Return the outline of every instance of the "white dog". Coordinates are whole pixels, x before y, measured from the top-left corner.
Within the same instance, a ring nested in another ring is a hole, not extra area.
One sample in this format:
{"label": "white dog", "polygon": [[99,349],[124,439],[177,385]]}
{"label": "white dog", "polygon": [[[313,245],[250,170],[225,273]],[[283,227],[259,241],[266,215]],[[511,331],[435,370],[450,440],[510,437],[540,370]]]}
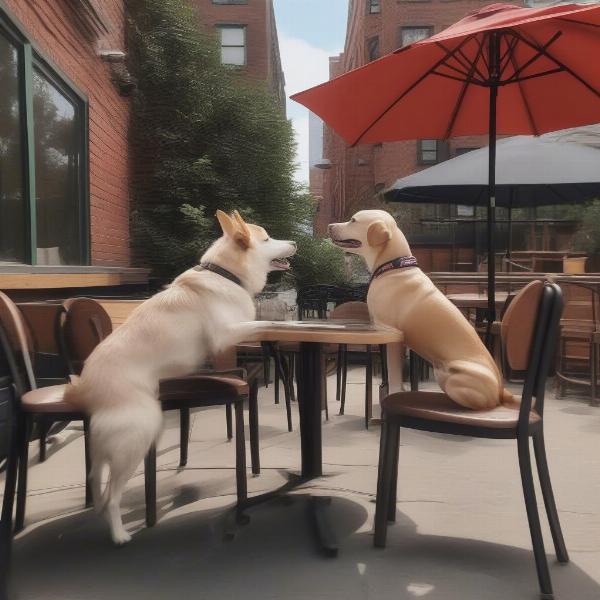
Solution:
{"label": "white dog", "polygon": [[433,365],[436,378],[443,391],[456,403],[472,409],[490,409],[502,403],[510,404],[514,401],[511,393],[504,389],[500,373],[492,357],[473,328],[458,309],[444,296],[418,267],[405,237],[390,214],[380,210],[364,210],[355,214],[348,223],[329,224],[329,233],[333,242],[348,252],[361,255],[373,276],[367,298],[370,313],[376,322],[402,330],[407,345]]}
{"label": "white dog", "polygon": [[[90,433],[92,460],[91,477],[96,509],[105,513],[114,543],[119,545],[130,541],[130,536],[123,527],[120,509],[121,496],[126,484],[160,433],[162,421],[161,408],[157,400],[160,379],[190,375],[200,367],[208,356],[216,354],[242,341],[246,331],[234,325],[255,319],[254,296],[263,289],[269,271],[290,268],[286,258],[294,254],[296,249],[294,242],[271,239],[262,227],[246,224],[236,211],[231,217],[219,210],[217,216],[224,235],[213,244],[203,256],[199,267],[192,268],[177,277],[168,288],[141,304],[120,327],[97,347],[87,360],[81,375],[67,390],[67,400],[79,406],[91,416]],[[103,496],[101,492],[101,476],[104,465],[109,466],[110,478]]]}

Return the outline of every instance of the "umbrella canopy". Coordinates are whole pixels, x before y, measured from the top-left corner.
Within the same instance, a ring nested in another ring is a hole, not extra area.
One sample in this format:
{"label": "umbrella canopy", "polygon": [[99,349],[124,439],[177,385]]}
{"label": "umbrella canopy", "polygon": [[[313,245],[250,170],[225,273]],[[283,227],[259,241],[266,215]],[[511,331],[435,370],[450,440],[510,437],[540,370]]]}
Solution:
{"label": "umbrella canopy", "polygon": [[[517,136],[497,141],[496,181],[496,206],[511,208],[582,202],[594,196],[600,197],[600,150],[576,143],[562,141],[554,136]],[[470,205],[486,205],[488,191],[487,168],[489,152],[487,147],[466,153],[421,171],[399,179],[386,191],[385,196],[388,201],[450,203]]]}
{"label": "umbrella canopy", "polygon": [[[496,190],[496,135],[534,134],[600,122],[600,71],[594,58],[600,49],[600,5],[563,5],[541,8],[522,8],[505,4],[494,4],[479,9],[437,35],[404,47],[389,55],[319,86],[291,97],[317,114],[350,144],[387,142],[408,139],[442,139],[464,135],[489,134],[488,179],[488,342],[492,341],[489,327],[495,318],[495,276],[494,245]],[[550,589],[549,578],[541,587]]]}
{"label": "umbrella canopy", "polygon": [[[492,4],[475,12],[438,34],[402,48],[376,61],[291,97],[318,115],[350,144],[387,142],[405,139],[442,139],[464,135],[485,134],[489,132],[488,96],[493,80],[497,85],[496,133],[509,135],[526,134],[539,135],[546,132],[600,122],[600,70],[594,57],[598,56],[600,33],[600,5],[563,5],[532,9],[502,4]],[[491,42],[497,46],[498,65],[490,65]]]}

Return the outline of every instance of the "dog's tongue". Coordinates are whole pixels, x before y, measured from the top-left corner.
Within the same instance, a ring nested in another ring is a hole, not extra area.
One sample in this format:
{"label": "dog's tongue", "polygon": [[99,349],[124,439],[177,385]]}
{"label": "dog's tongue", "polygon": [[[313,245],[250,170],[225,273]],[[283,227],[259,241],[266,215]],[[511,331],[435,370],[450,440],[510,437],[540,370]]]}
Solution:
{"label": "dog's tongue", "polygon": [[288,270],[290,267],[290,263],[284,258],[279,258],[271,261],[271,266],[279,270]]}

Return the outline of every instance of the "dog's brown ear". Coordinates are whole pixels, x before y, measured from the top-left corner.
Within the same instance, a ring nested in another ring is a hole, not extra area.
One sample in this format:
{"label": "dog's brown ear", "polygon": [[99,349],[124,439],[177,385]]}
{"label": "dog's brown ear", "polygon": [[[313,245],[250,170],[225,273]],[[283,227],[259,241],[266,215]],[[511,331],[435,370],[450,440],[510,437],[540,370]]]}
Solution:
{"label": "dog's brown ear", "polygon": [[221,227],[224,234],[230,237],[234,238],[238,228],[234,220],[233,220],[224,212],[220,210],[217,210],[216,215],[218,221]]}
{"label": "dog's brown ear", "polygon": [[251,233],[250,229],[237,210],[234,210],[233,215],[233,219],[237,226],[237,230],[234,236],[235,241],[244,249],[249,248],[251,239]]}
{"label": "dog's brown ear", "polygon": [[377,220],[370,225],[367,232],[367,240],[370,246],[375,246],[373,247],[381,246],[388,242],[392,236],[388,227],[383,220]]}

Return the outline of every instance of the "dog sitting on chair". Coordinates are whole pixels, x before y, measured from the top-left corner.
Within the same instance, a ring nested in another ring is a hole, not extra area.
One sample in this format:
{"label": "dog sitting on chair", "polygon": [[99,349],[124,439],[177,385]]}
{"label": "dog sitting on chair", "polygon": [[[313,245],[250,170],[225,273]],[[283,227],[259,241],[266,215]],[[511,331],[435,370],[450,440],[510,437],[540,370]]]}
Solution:
{"label": "dog sitting on chair", "polygon": [[491,409],[502,403],[509,404],[514,401],[512,394],[504,388],[500,373],[495,362],[476,332],[463,315],[436,287],[433,283],[419,268],[405,237],[390,214],[380,210],[363,210],[355,214],[349,222],[330,224],[328,229],[332,242],[348,252],[362,256],[372,276],[367,299],[369,310],[375,322],[402,330],[407,345],[433,365],[435,377],[442,390],[457,404],[476,410]]}
{"label": "dog sitting on chair", "polygon": [[[216,355],[242,341],[249,331],[238,323],[255,320],[254,296],[264,288],[269,271],[289,269],[287,258],[296,252],[296,243],[272,239],[262,227],[246,224],[236,210],[231,217],[219,210],[216,214],[224,234],[204,254],[199,265],[184,272],[163,291],[142,303],[117,330],[99,344],[86,361],[82,373],[67,389],[65,399],[90,414],[91,480],[96,509],[104,514],[109,524],[114,544],[122,545],[131,539],[122,522],[120,504],[124,487],[159,435],[162,423],[162,413],[158,398],[160,380],[188,375],[200,368],[207,357]],[[101,487],[102,469],[106,464],[111,477],[102,495]]]}

